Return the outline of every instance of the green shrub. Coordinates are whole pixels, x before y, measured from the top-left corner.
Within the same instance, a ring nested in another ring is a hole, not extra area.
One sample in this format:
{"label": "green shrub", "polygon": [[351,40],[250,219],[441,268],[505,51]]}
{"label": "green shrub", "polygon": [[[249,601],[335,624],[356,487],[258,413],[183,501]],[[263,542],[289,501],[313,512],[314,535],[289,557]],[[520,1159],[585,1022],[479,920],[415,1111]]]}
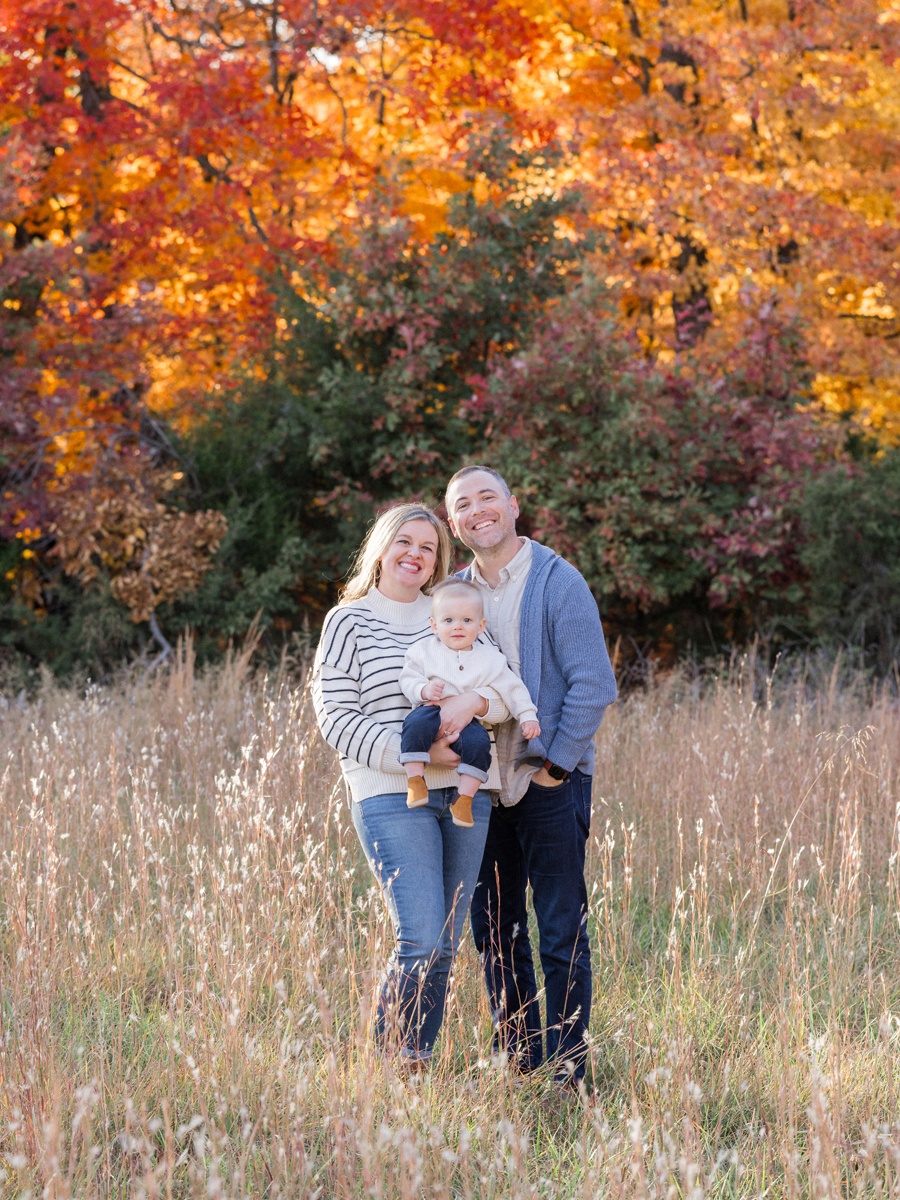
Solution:
{"label": "green shrub", "polygon": [[900,447],[850,465],[841,464],[815,480],[805,492],[803,511],[809,535],[802,557],[810,576],[810,615],[815,629],[821,636],[862,651],[866,660],[885,672],[900,653]]}

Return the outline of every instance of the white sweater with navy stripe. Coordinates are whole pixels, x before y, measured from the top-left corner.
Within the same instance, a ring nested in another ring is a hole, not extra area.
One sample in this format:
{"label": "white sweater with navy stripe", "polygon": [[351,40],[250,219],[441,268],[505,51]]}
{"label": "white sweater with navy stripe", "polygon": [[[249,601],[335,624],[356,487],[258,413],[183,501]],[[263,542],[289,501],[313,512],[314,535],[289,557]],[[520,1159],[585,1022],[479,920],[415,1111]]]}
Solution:
{"label": "white sweater with navy stripe", "polygon": [[[402,722],[412,707],[399,686],[407,648],[430,636],[431,599],[423,595],[410,604],[392,601],[373,588],[364,598],[331,610],[326,617],[314,665],[313,696],[318,721],[325,740],[339,752],[343,772],[353,800],[362,801],[372,796],[406,791],[407,774],[398,760]],[[425,779],[429,788],[456,787],[459,778],[455,770],[426,766]],[[508,712],[499,697],[491,694],[483,721],[488,725],[505,719]],[[500,788],[496,764],[493,760],[486,789]]]}

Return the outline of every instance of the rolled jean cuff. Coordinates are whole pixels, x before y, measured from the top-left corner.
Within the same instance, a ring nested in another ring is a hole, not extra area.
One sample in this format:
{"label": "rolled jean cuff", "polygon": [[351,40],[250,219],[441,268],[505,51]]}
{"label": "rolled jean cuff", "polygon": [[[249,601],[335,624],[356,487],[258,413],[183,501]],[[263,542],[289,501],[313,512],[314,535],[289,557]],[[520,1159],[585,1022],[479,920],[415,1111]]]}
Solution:
{"label": "rolled jean cuff", "polygon": [[[472,765],[464,763],[460,763],[456,769],[458,774],[475,778],[485,784],[489,778],[489,773]],[[403,761],[403,756],[401,755],[399,760]]]}
{"label": "rolled jean cuff", "polygon": [[398,756],[398,761],[402,764],[410,762],[419,762],[430,763],[431,760],[429,751],[415,751],[411,752],[401,752]]}

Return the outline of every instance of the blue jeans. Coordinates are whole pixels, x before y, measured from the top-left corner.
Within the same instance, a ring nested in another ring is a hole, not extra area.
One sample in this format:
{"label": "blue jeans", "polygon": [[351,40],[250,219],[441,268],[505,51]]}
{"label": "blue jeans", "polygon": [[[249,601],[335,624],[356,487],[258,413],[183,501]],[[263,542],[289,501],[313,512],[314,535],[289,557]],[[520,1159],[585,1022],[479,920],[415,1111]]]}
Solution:
{"label": "blue jeans", "polygon": [[583,1078],[587,1051],[585,1039],[590,1013],[592,985],[584,866],[591,811],[591,777],[575,770],[564,784],[551,788],[532,784],[518,805],[493,808],[483,862],[473,901],[471,919],[474,938],[481,956],[495,1027],[495,1050],[505,1050],[522,1071],[534,1070],[543,1062],[543,1034],[528,924],[526,889],[530,881],[539,933],[539,951],[544,975],[547,1016],[546,1053],[558,1081]]}
{"label": "blue jeans", "polygon": [[[400,762],[430,762],[430,746],[437,739],[441,723],[441,708],[433,705],[423,705],[412,710],[405,718],[402,726]],[[457,739],[452,743],[454,751],[460,755],[461,761],[456,769],[458,774],[465,774],[484,783],[488,782],[491,759],[491,742],[486,729],[473,719],[459,734]]]}
{"label": "blue jeans", "polygon": [[453,824],[449,808],[456,796],[455,788],[430,789],[428,804],[414,809],[407,808],[405,792],[375,796],[352,804],[352,818],[368,862],[384,892],[397,942],[382,978],[374,1022],[377,1042],[383,1050],[397,1047],[403,1058],[419,1061],[430,1059],[441,1024],[450,974],[481,863],[491,809],[489,794],[478,790],[472,801],[474,828],[463,829]]}

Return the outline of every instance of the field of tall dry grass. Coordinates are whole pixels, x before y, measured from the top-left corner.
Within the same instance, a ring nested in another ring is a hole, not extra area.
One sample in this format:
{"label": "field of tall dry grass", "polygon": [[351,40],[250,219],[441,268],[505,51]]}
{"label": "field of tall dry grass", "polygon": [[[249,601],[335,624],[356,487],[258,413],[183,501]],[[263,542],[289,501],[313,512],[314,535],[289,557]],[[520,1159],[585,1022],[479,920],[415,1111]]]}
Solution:
{"label": "field of tall dry grass", "polygon": [[600,732],[588,874],[595,970],[589,1104],[559,1103],[542,1076],[520,1082],[490,1055],[490,1021],[471,944],[465,946],[432,1072],[409,1082],[373,1054],[366,1019],[376,975],[392,941],[386,915],[357,846],[332,755],[316,736],[308,691],[286,677],[252,678],[244,658],[199,677],[187,648],[172,671],[149,682],[65,692],[48,683],[35,698],[0,702],[0,1194],[12,1197],[573,1197],[830,1196],[900,1194],[900,957],[899,712],[895,689],[797,668],[767,680],[750,659],[701,682],[674,675],[613,708]]}

